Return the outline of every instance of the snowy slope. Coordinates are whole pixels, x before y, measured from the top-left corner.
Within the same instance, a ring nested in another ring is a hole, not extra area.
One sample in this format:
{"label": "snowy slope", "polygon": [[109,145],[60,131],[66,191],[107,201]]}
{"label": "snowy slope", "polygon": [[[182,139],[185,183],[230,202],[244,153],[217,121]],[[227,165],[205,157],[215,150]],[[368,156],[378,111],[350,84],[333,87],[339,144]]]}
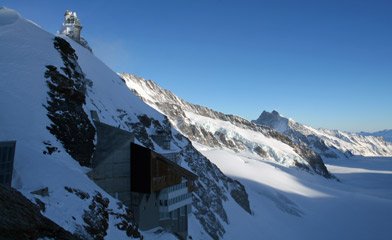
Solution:
{"label": "snowy slope", "polygon": [[[180,165],[198,174],[197,189],[193,196],[194,204],[191,229],[195,235],[223,237],[229,221],[224,204],[229,201],[239,210],[249,215],[250,210],[246,192],[243,186],[225,175],[194,148],[189,141],[171,126],[166,117],[146,104],[129,91],[121,78],[98,59],[87,49],[65,36],[56,37],[42,29],[37,25],[20,17],[14,10],[0,8],[0,107],[3,111],[0,115],[0,141],[17,140],[12,186],[33,202],[41,201],[46,205],[43,214],[68,231],[84,236],[90,235],[97,239],[128,239],[127,233],[118,224],[125,221],[127,230],[133,230],[133,224],[129,219],[125,207],[106,193],[87,177],[89,162],[93,153],[96,138],[90,115],[91,110],[97,111],[101,121],[134,133],[138,142],[161,153],[176,152]],[[146,239],[176,239],[173,235],[164,232],[158,235],[151,232],[143,232]],[[166,148],[151,137],[158,132],[163,134],[170,143],[170,147]],[[45,192],[47,187],[47,193],[39,195],[31,192],[38,190]],[[92,235],[93,230],[99,231],[100,236]]]}
{"label": "snowy slope", "polygon": [[[328,168],[340,181],[328,180],[293,167],[288,167],[295,156],[290,146],[268,135],[268,129],[254,127],[241,119],[234,116],[225,115],[204,107],[191,104],[179,98],[169,91],[161,88],[153,82],[128,74],[121,74],[129,87],[147,103],[167,115],[177,128],[189,137],[197,149],[220,168],[226,174],[241,182],[247,190],[252,211],[252,215],[245,214],[229,202],[225,205],[231,218],[230,226],[223,238],[227,239],[327,239],[388,239],[392,231],[389,227],[391,223],[390,216],[392,212],[392,192],[390,186],[392,182],[392,158],[373,158],[357,157],[340,161],[326,158]],[[275,158],[261,155],[247,146],[253,143],[264,147],[271,156],[275,154]],[[214,138],[217,132],[223,132],[226,142],[220,138]],[[278,125],[284,130],[285,123]],[[230,139],[234,144],[227,144]],[[204,237],[194,233],[193,236]]]}
{"label": "snowy slope", "polygon": [[189,103],[179,98],[169,91],[161,88],[152,81],[143,79],[130,74],[121,74],[127,85],[131,89],[147,103],[151,106],[165,114],[178,129],[192,141],[216,148],[226,148],[236,152],[248,152],[260,156],[264,159],[272,161],[290,167],[299,167],[316,172],[329,178],[329,174],[320,157],[302,145],[296,144],[286,137],[269,128],[261,127],[237,116],[224,114],[205,107]]}
{"label": "snowy slope", "polygon": [[333,157],[338,158],[338,157],[355,155],[370,156],[392,156],[392,143],[384,141],[381,137],[370,136],[366,136],[358,134],[335,130],[321,129],[317,129],[298,123],[291,119],[283,117],[277,111],[272,111],[271,113],[264,111],[257,120],[253,121],[254,123],[270,127],[276,130],[297,142],[303,142],[320,154],[326,157]]}
{"label": "snowy slope", "polygon": [[329,171],[339,178],[341,182],[331,181],[293,169],[288,169],[256,157],[208,147],[199,145],[198,149],[213,162],[226,174],[239,180],[247,189],[253,212],[253,217],[240,215],[232,224],[240,227],[231,229],[227,232],[227,239],[357,239],[370,240],[374,239],[383,240],[389,239],[392,232],[390,227],[392,210],[392,192],[390,187],[392,183],[392,158],[371,158],[357,157],[342,161],[330,159],[326,160]]}
{"label": "snowy slope", "polygon": [[385,129],[385,130],[374,132],[362,132],[358,133],[359,135],[370,136],[375,136],[384,138],[384,140],[392,143],[392,129],[389,130]]}
{"label": "snowy slope", "polygon": [[[33,201],[36,197],[46,204],[46,209],[43,214],[67,230],[74,233],[85,234],[83,217],[84,209],[86,211],[97,191],[110,200],[108,207],[121,214],[125,214],[125,209],[117,207],[117,201],[106,194],[85,175],[86,169],[82,167],[66,153],[64,149],[49,132],[46,128],[50,123],[46,115],[48,111],[43,107],[47,99],[47,88],[44,76],[45,66],[50,63],[61,66],[62,62],[58,52],[53,47],[53,35],[46,32],[25,19],[20,18],[19,14],[12,10],[1,8],[0,13],[0,64],[1,68],[0,75],[0,101],[2,112],[0,116],[0,141],[17,140],[12,186],[22,192],[25,196]],[[126,233],[115,228],[115,224],[121,220],[110,214],[109,218],[108,239],[120,239],[126,237]],[[89,194],[89,198],[84,200],[65,190],[65,186],[76,188]],[[44,141],[51,142],[60,152],[50,155],[42,154],[45,149]],[[30,192],[48,187],[49,197],[31,194]]]}

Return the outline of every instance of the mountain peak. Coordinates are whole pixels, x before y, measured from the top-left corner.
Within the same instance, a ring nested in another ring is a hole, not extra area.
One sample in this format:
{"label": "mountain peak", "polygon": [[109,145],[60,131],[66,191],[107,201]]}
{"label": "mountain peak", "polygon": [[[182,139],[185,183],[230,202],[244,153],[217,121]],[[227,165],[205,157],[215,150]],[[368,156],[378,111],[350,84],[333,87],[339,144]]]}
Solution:
{"label": "mountain peak", "polygon": [[[339,155],[345,157],[353,155],[351,154],[369,156],[389,156],[392,152],[392,145],[383,141],[383,140],[392,142],[392,130],[386,130],[372,133],[362,132],[358,134],[367,137],[363,137],[347,132],[335,130],[321,129],[315,129],[297,122],[294,120],[281,116],[277,111],[273,110],[272,112],[264,111],[262,113],[257,120],[251,121],[256,124],[266,126],[272,128],[288,137],[296,143],[305,143],[312,149],[323,156],[330,158],[335,158]],[[377,143],[378,147],[374,147],[374,143]]]}
{"label": "mountain peak", "polygon": [[[274,110],[270,113],[275,116],[280,116],[279,112],[278,112],[275,110]],[[266,112],[266,111],[262,111],[265,112]],[[268,113],[269,112],[267,112],[267,113]]]}
{"label": "mountain peak", "polygon": [[263,111],[257,120],[253,120],[252,122],[257,124],[267,126],[276,130],[281,133],[288,129],[289,120],[287,118],[283,117],[275,110],[271,111],[273,112]]}

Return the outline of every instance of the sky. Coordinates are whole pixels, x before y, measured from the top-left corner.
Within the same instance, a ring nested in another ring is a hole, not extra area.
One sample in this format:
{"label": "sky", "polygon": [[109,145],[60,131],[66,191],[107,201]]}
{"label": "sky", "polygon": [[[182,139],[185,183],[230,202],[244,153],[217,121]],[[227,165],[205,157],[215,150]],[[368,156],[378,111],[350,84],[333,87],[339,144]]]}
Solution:
{"label": "sky", "polygon": [[283,115],[310,126],[351,131],[374,131],[392,128],[392,0],[363,0],[325,0],[311,1],[295,0],[235,0],[175,0],[83,1],[16,0],[8,1],[0,0],[0,5],[15,9],[23,16],[35,22],[53,34],[60,29],[65,9],[76,11],[83,26],[82,34],[92,47],[94,53],[116,72],[132,73],[144,78],[150,79],[184,99],[225,113],[238,115],[249,120],[257,119],[263,110],[276,110]]}

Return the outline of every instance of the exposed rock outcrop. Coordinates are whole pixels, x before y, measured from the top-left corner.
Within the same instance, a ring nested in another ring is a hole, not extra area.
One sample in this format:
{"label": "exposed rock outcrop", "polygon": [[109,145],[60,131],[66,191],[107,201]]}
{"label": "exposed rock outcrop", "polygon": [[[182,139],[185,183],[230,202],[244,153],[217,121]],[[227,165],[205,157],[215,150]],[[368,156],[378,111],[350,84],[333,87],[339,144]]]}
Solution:
{"label": "exposed rock outcrop", "polygon": [[92,82],[86,79],[77,61],[78,58],[75,51],[67,41],[59,37],[55,37],[54,42],[54,46],[60,54],[64,64],[60,69],[52,65],[48,65],[45,74],[46,81],[49,89],[47,105],[45,107],[48,111],[47,115],[52,123],[47,128],[62,144],[68,153],[83,166],[90,166],[90,162],[94,148],[94,142],[95,130],[87,115],[84,111],[83,106],[86,102],[86,88]]}

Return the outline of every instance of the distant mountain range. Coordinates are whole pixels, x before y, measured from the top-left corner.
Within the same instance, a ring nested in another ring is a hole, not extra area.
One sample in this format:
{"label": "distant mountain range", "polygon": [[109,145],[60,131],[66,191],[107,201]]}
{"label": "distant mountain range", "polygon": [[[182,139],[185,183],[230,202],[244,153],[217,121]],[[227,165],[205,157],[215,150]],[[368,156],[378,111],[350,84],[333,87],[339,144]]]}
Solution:
{"label": "distant mountain range", "polygon": [[349,157],[353,155],[372,156],[392,156],[392,143],[386,141],[382,138],[376,135],[356,134],[337,130],[321,129],[316,129],[299,123],[291,119],[282,116],[276,111],[268,112],[264,111],[257,120],[252,121],[254,123],[270,127],[287,136],[295,142],[305,144],[324,157],[328,158]]}
{"label": "distant mountain range", "polygon": [[358,133],[361,135],[368,136],[373,136],[382,137],[387,141],[392,142],[392,129],[387,130],[386,128],[385,130],[374,132],[362,132]]}

